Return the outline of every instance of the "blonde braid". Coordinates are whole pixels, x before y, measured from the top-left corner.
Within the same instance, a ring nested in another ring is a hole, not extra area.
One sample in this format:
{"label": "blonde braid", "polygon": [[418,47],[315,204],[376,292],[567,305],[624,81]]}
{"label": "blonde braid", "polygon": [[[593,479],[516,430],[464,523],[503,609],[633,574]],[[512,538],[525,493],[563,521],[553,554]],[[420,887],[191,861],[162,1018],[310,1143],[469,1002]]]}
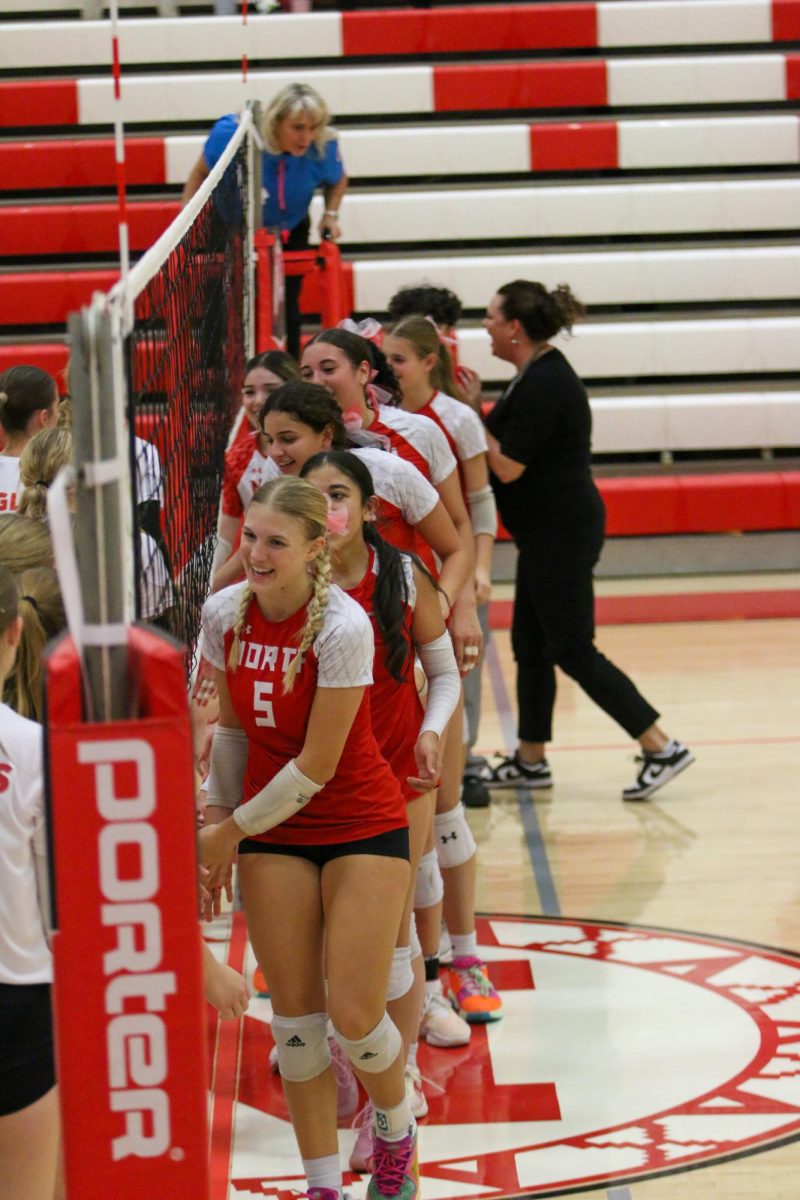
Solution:
{"label": "blonde braid", "polygon": [[308,604],[307,617],[302,633],[297,655],[293,658],[284,675],[283,694],[291,692],[303,657],[323,627],[324,620],[332,574],[329,549],[326,543],[316,557],[313,566],[313,594]]}
{"label": "blonde braid", "polygon": [[240,648],[240,636],[242,632],[246,615],[252,596],[251,588],[245,583],[240,600],[233,628],[234,636],[227,662],[227,666],[230,671],[235,672],[239,664]]}

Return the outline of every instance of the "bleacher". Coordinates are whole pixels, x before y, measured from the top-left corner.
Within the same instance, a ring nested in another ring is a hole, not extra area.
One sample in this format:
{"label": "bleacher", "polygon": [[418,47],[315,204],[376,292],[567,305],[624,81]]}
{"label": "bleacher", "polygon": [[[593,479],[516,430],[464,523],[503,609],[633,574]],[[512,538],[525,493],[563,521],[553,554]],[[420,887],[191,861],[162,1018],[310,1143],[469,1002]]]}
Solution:
{"label": "bleacher", "polygon": [[[263,16],[241,19],[198,15],[194,4],[174,18],[125,16],[121,31],[131,246],[140,253],[166,228],[178,208],[178,194],[214,118],[299,78],[319,88],[333,111],[352,185],[342,210],[343,246],[357,315],[382,315],[395,288],[424,278],[453,288],[465,303],[459,355],[496,393],[512,370],[492,356],[478,320],[497,285],[519,276],[569,284],[590,307],[590,317],[563,346],[592,393],[597,461],[613,534],[670,537],[735,531],[778,534],[797,527],[800,450],[800,0],[614,0],[606,3],[506,3]],[[81,6],[50,0],[51,17],[0,23],[0,368],[24,359],[56,372],[64,363],[63,318],[117,275],[109,22],[58,16]],[[772,537],[771,565],[790,566],[795,549]],[[239,65],[245,51],[250,65],[246,84]],[[730,562],[745,563],[741,540]]]}

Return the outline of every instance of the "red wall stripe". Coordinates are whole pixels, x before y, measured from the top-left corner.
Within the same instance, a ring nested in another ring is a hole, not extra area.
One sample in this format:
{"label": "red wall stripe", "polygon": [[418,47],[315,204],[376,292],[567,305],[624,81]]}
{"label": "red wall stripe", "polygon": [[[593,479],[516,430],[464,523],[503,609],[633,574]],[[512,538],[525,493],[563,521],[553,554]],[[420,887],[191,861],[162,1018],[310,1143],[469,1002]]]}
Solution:
{"label": "red wall stripe", "polygon": [[[90,205],[65,205],[9,206],[3,210],[3,219],[0,223],[0,254],[13,255],[23,248],[27,255],[50,255],[101,252],[115,252],[118,248],[118,209],[116,204],[103,203]],[[161,235],[180,210],[180,203],[159,201],[133,204],[127,208],[131,251],[145,251]]]}
{"label": "red wall stripe", "polygon": [[[115,181],[114,142],[110,139],[68,139],[31,142],[16,142],[0,143],[0,191],[33,189],[54,190],[69,188],[112,186]],[[125,142],[128,184],[161,184],[166,182],[165,141],[161,138],[131,138]]]}
{"label": "red wall stripe", "polygon": [[434,111],[460,111],[587,107],[601,107],[607,104],[606,62],[519,63],[476,65],[434,67]]}
{"label": "red wall stripe", "polygon": [[800,99],[800,55],[786,55],[786,100],[795,100]]}
{"label": "red wall stripe", "polygon": [[344,54],[352,56],[399,54],[426,54],[481,51],[575,48],[587,48],[597,46],[597,17],[595,3],[566,3],[558,4],[500,5],[420,11],[345,13],[342,18]]}
{"label": "red wall stripe", "polygon": [[772,37],[775,42],[792,41],[800,40],[800,0],[772,0]]}
{"label": "red wall stripe", "polygon": [[0,83],[0,127],[48,126],[78,124],[77,80],[55,80],[51,81],[32,81]]}
{"label": "red wall stripe", "polygon": [[530,129],[530,166],[532,171],[558,171],[600,169],[611,169],[619,167],[618,150],[618,131],[616,122],[599,122],[569,123],[560,122],[545,124],[531,124]]}
{"label": "red wall stripe", "polygon": [[56,377],[60,385],[63,381],[60,374],[67,365],[68,351],[66,344],[58,343],[37,343],[8,344],[0,345],[0,373],[12,366],[20,364],[34,365]]}
{"label": "red wall stripe", "polygon": [[67,313],[88,303],[95,290],[106,291],[118,280],[118,272],[109,270],[102,271],[14,273],[0,274],[0,323],[7,325],[57,324],[65,322]]}

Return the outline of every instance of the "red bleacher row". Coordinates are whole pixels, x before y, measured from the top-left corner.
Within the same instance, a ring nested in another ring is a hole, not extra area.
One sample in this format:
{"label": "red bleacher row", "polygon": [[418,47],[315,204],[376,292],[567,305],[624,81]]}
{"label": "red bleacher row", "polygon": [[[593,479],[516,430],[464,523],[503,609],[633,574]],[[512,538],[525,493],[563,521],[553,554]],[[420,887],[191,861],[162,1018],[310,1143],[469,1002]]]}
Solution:
{"label": "red bleacher row", "polygon": [[[477,72],[473,64],[422,66],[418,68],[383,68],[385,80],[393,70],[395,87],[403,96],[402,104],[396,97],[385,111],[444,113],[449,112],[502,112],[532,109],[603,108],[619,105],[709,103],[725,102],[740,65],[737,58],[719,58],[718,75],[690,73],[696,65],[684,60],[679,75],[675,61],[663,60],[660,74],[644,60],[483,63]],[[47,127],[108,122],[106,80],[88,79],[27,80],[0,83],[0,128]],[[800,54],[784,54],[762,60],[759,73],[742,99],[753,102],[800,99]],[[153,107],[149,119],[165,119],[158,106],[164,101],[155,80],[145,77],[129,78],[125,90],[128,122],[148,120],[148,111],[139,100],[147,92]],[[184,117],[201,118],[202,90],[196,103]],[[241,86],[233,75],[228,82],[234,106]],[[275,88],[285,82],[283,73],[274,72],[269,76]],[[372,95],[372,72],[366,72],[361,82]],[[183,83],[189,94],[197,79],[187,76]],[[250,79],[253,88],[263,86],[256,72]],[[363,96],[353,102],[355,113],[365,101]]]}

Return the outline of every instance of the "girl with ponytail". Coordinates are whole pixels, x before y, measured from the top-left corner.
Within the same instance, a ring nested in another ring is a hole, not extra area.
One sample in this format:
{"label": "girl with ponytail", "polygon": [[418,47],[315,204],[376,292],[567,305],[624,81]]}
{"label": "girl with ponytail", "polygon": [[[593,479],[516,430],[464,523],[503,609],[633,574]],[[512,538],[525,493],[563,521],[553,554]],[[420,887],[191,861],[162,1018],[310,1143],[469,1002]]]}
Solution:
{"label": "girl with ponytail", "polygon": [[[306,463],[301,474],[322,491],[331,507],[331,544],[333,579],[370,614],[376,647],[373,685],[370,698],[372,725],[382,753],[391,766],[403,792],[410,829],[411,875],[391,971],[388,1010],[401,1032],[418,1116],[428,1111],[415,1061],[424,990],[424,975],[418,940],[411,931],[417,868],[432,828],[434,793],[441,771],[443,734],[460,696],[460,678],[437,597],[435,584],[416,556],[404,555],[382,539],[376,527],[377,504],[370,472],[360,459],[347,451],[332,450],[317,455]],[[349,1162],[352,1170],[364,1170],[372,1154],[372,1114],[369,1104],[359,1122],[361,1130]],[[418,654],[428,681],[428,701],[423,710],[414,678],[414,654]]]}
{"label": "girl with ponytail", "polygon": [[51,567],[43,566],[24,570],[18,578],[20,594],[19,603],[19,614],[22,620],[22,630],[15,664],[6,681],[5,692],[6,702],[21,715],[36,721],[42,721],[42,676],[43,654],[48,642],[66,627],[66,617],[56,572]]}
{"label": "girl with ponytail", "polygon": [[245,580],[211,596],[203,611],[204,654],[213,667],[221,714],[212,745],[205,827],[200,834],[201,859],[210,872],[207,884],[212,896],[229,880],[233,857],[238,852],[238,875],[251,943],[271,990],[278,1062],[308,1182],[308,1193],[316,1200],[342,1200],[342,1181],[337,1138],[337,1094],[327,1027],[329,1013],[334,1037],[373,1102],[377,1129],[368,1196],[373,1200],[396,1195],[399,1177],[409,1200],[417,1193],[416,1128],[406,1095],[401,1035],[386,1011],[392,955],[410,878],[408,822],[400,786],[380,751],[371,726],[370,703],[374,641],[369,619],[361,606],[331,580],[327,502],[308,481],[288,476],[258,487],[246,511],[241,546]]}

